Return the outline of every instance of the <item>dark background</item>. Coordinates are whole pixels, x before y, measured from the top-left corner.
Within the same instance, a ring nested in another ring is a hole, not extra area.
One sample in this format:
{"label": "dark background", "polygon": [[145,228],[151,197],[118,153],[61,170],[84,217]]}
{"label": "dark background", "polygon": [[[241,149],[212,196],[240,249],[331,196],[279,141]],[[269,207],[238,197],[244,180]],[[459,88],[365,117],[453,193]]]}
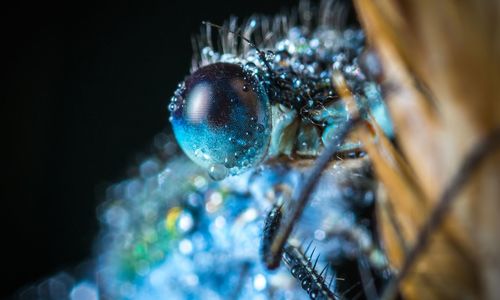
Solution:
{"label": "dark background", "polygon": [[230,14],[244,17],[256,13],[275,14],[290,1],[259,0],[247,1],[156,1],[150,2],[112,1],[106,0],[98,3],[83,1],[54,2],[48,1],[28,2],[24,1],[2,8],[2,68],[5,72],[2,87],[2,144],[7,153],[3,155],[0,220],[0,241],[2,273],[0,299],[14,294],[20,289],[60,270],[70,268],[92,255],[92,245],[98,229],[95,211],[96,205],[103,199],[105,187],[127,176],[127,170],[136,160],[138,154],[147,152],[155,134],[169,129],[167,118],[167,104],[178,82],[188,74],[191,54],[190,35],[198,32],[202,19],[221,24]]}

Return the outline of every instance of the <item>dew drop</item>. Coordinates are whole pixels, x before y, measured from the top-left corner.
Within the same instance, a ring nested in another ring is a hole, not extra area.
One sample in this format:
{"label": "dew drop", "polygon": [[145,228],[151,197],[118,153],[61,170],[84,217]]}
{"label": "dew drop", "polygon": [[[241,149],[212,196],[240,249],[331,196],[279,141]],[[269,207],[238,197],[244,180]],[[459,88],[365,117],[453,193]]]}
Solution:
{"label": "dew drop", "polygon": [[256,151],[255,148],[251,147],[246,150],[247,154],[247,155],[251,156],[255,155]]}
{"label": "dew drop", "polygon": [[265,57],[267,61],[271,61],[274,60],[275,56],[274,52],[269,50],[268,50],[265,55]]}
{"label": "dew drop", "polygon": [[247,63],[244,67],[244,70],[247,74],[251,76],[256,76],[254,75],[258,74],[258,70],[257,66],[253,63],[249,62],[251,63]]}
{"label": "dew drop", "polygon": [[235,162],[233,158],[229,157],[226,157],[224,160],[224,166],[229,169],[235,166]]}
{"label": "dew drop", "polygon": [[294,88],[300,88],[302,84],[301,80],[299,79],[294,79],[292,83]]}
{"label": "dew drop", "polygon": [[219,181],[223,179],[228,175],[228,171],[226,167],[224,165],[220,164],[214,164],[210,166],[208,172],[209,172],[209,176],[214,180]]}
{"label": "dew drop", "polygon": [[168,108],[170,112],[172,112],[176,110],[177,108],[177,107],[176,103],[173,103],[173,102],[169,104]]}

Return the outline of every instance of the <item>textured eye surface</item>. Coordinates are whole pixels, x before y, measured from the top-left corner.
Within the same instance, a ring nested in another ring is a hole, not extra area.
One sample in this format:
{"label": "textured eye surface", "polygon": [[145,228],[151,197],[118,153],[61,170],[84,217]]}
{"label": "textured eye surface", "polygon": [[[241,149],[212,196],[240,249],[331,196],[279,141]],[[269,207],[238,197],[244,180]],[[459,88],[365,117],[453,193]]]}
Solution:
{"label": "textured eye surface", "polygon": [[221,179],[228,174],[236,174],[259,162],[265,154],[270,138],[270,103],[264,89],[257,81],[248,79],[244,71],[239,65],[226,63],[215,63],[201,68],[196,71],[185,81],[185,85],[178,90],[169,107],[172,114],[171,120],[175,136],[184,152],[196,163],[208,169],[213,179]]}

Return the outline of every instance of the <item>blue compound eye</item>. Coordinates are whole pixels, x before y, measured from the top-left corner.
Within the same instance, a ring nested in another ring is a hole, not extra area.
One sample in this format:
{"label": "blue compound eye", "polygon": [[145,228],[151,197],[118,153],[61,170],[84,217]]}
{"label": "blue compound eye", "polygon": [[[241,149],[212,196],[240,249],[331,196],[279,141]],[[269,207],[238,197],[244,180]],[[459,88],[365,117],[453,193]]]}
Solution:
{"label": "blue compound eye", "polygon": [[240,65],[225,63],[215,63],[201,68],[194,72],[185,82],[185,86],[176,92],[169,107],[172,114],[171,120],[175,136],[182,149],[193,161],[209,170],[209,174],[215,179],[221,179],[230,174],[237,174],[261,161],[265,155],[270,138],[270,106],[268,97],[262,85],[256,80],[249,80]]}

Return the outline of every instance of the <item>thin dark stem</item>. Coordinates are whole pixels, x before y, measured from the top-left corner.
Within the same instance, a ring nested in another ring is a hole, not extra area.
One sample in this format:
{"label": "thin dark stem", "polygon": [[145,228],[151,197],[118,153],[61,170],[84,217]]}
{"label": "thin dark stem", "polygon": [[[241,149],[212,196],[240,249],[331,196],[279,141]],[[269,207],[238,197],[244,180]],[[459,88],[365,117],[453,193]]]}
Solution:
{"label": "thin dark stem", "polygon": [[389,284],[382,296],[383,300],[393,300],[397,295],[400,283],[408,274],[411,268],[419,257],[424,251],[428,244],[432,233],[441,225],[454,200],[464,185],[483,162],[488,155],[494,152],[500,145],[500,128],[494,131],[481,142],[473,148],[458,171],[452,179],[451,182],[440,197],[435,208],[419,233],[416,240],[414,247],[410,249],[407,257],[402,266],[400,271],[394,279]]}

